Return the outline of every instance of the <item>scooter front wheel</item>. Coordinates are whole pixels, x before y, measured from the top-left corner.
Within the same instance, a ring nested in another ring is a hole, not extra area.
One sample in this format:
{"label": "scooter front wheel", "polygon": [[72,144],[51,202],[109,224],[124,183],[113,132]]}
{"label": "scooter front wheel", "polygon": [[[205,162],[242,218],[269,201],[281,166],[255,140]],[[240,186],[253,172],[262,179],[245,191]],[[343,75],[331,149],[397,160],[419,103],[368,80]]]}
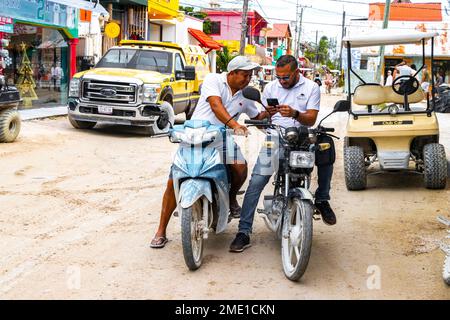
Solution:
{"label": "scooter front wheel", "polygon": [[203,253],[203,226],[201,222],[202,218],[202,203],[200,198],[190,207],[181,209],[181,224],[182,244],[184,259],[187,266],[190,270],[196,270],[201,266]]}
{"label": "scooter front wheel", "polygon": [[313,209],[312,204],[308,201],[301,200],[297,198],[292,198],[284,215],[282,229],[281,250],[283,269],[287,278],[293,281],[299,280],[303,275],[306,270],[309,260],[311,251],[313,228],[312,219]]}

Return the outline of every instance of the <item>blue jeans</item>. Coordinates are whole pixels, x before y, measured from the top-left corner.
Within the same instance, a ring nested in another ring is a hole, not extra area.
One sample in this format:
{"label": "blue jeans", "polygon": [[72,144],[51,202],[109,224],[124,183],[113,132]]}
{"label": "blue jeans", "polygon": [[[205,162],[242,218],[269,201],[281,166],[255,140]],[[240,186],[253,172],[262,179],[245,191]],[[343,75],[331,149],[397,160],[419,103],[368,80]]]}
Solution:
{"label": "blue jeans", "polygon": [[[261,162],[259,156],[252,173],[248,188],[247,188],[244,199],[239,224],[239,232],[244,233],[247,235],[251,234],[255,211],[261,194],[271,177],[271,175],[261,174]],[[318,187],[315,193],[315,201],[326,201],[330,200],[330,195],[329,195],[333,170],[333,165],[318,166]]]}

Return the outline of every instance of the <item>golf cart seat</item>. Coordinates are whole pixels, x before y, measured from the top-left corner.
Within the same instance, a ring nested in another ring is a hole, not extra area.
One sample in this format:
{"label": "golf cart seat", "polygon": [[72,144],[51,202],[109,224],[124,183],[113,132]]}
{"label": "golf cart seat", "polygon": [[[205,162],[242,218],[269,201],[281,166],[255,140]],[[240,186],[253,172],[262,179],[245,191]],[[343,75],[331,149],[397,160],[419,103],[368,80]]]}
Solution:
{"label": "golf cart seat", "polygon": [[381,104],[385,102],[385,92],[382,86],[378,84],[374,83],[365,83],[367,84],[362,84],[356,87],[354,92],[353,103],[360,105],[377,105]]}
{"label": "golf cart seat", "polygon": [[[383,87],[383,89],[385,93],[385,103],[390,103],[403,104],[404,100],[404,97],[394,92],[392,86],[386,86],[388,87]],[[422,101],[425,98],[424,93],[421,87],[419,87],[418,90],[413,93],[408,95],[408,102],[411,103],[418,103]]]}
{"label": "golf cart seat", "polygon": [[[368,83],[366,84],[362,84],[356,87],[355,90],[353,100],[355,104],[360,105],[365,105],[370,106],[377,105],[385,103],[389,103],[404,104],[404,97],[394,92],[392,86],[388,86],[384,87],[378,84],[372,83]],[[420,87],[417,91],[412,94],[408,95],[408,103],[416,103],[421,102],[424,98],[424,93]]]}

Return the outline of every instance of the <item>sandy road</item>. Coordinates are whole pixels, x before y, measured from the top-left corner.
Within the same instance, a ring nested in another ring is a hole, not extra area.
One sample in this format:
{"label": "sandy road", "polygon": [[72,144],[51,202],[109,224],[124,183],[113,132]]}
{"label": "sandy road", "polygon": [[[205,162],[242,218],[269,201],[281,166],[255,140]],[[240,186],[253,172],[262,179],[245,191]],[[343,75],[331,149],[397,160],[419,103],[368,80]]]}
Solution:
{"label": "sandy road", "polygon": [[[314,225],[314,239],[310,263],[304,278],[298,283],[287,281],[282,272],[279,242],[257,216],[251,248],[240,254],[228,253],[228,247],[236,231],[238,221],[232,221],[225,233],[212,237],[207,241],[204,264],[200,270],[191,273],[186,269],[181,251],[179,218],[173,218],[168,231],[170,241],[164,250],[149,249],[148,244],[158,223],[161,198],[172,156],[177,147],[163,138],[151,139],[124,128],[102,127],[93,131],[74,130],[65,118],[57,118],[24,122],[21,136],[14,144],[0,144],[0,298],[5,299],[81,299],[309,299],[397,299],[409,298],[450,299],[450,290],[441,279],[443,254],[437,247],[447,232],[436,220],[437,215],[450,216],[450,185],[446,190],[432,191],[423,188],[421,176],[410,174],[377,175],[369,177],[369,189],[362,192],[348,192],[344,185],[342,159],[342,140],[337,143],[337,159],[332,191],[332,204],[337,214],[338,225],[330,227],[317,220]],[[441,123],[441,136],[450,159],[450,115],[439,115]],[[346,114],[337,114],[326,123],[337,128],[337,134],[344,136]],[[240,140],[251,167],[256,159],[258,145]],[[324,97],[324,114],[338,97]],[[263,136],[254,129],[252,139]]]}

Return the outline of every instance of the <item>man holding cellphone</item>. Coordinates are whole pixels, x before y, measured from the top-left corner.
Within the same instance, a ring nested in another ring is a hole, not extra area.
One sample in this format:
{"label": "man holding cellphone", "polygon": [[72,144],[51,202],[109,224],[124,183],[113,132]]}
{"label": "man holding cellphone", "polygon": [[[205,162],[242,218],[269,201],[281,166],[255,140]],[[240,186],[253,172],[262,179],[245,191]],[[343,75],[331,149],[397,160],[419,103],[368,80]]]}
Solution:
{"label": "man holding cellphone", "polygon": [[[320,105],[320,89],[316,83],[302,76],[299,69],[297,60],[291,55],[284,55],[278,59],[276,66],[276,79],[265,86],[262,96],[262,102],[266,105],[273,105],[267,109],[272,119],[272,123],[284,127],[313,126],[316,121]],[[266,161],[277,158],[278,148],[273,146],[278,144],[277,136],[272,137],[273,133],[269,129],[265,145],[261,149],[258,159],[253,170],[243,203],[238,232],[230,247],[230,252],[241,252],[250,245],[250,239],[255,211],[261,194],[276,169],[277,161]],[[324,223],[331,225],[336,224],[336,217],[328,202],[330,198],[329,194],[333,169],[333,164],[318,165],[318,188],[315,194],[315,206],[320,212]]]}

